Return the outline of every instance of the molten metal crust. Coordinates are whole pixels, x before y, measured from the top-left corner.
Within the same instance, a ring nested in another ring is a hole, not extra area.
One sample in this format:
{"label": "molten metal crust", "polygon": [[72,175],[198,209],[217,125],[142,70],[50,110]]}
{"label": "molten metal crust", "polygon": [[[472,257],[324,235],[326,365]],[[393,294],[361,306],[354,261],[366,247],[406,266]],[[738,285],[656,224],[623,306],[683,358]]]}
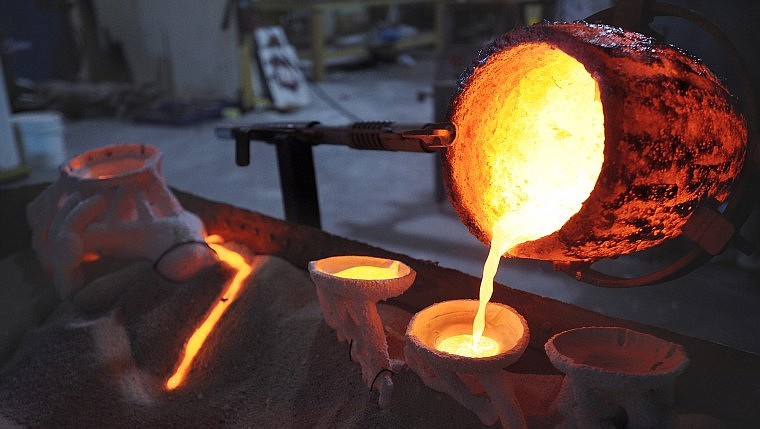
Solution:
{"label": "molten metal crust", "polygon": [[[454,117],[476,69],[487,61],[490,55],[529,42],[544,42],[556,47],[581,62],[598,83],[604,114],[605,138],[604,161],[596,186],[578,213],[569,219],[560,230],[542,238],[521,244],[510,251],[510,256],[559,261],[595,260],[640,251],[680,234],[681,228],[701,200],[708,197],[723,201],[728,195],[731,184],[741,169],[746,149],[747,132],[744,120],[736,111],[726,88],[699,60],[674,47],[657,43],[643,35],[608,26],[583,23],[543,23],[515,30],[502,36],[483,49],[461,78],[448,117]],[[481,228],[462,202],[466,197],[453,179],[449,158],[456,156],[457,145],[474,144],[478,142],[456,141],[443,159],[444,176],[452,203],[463,222],[477,238],[487,244],[491,242],[488,232]]]}

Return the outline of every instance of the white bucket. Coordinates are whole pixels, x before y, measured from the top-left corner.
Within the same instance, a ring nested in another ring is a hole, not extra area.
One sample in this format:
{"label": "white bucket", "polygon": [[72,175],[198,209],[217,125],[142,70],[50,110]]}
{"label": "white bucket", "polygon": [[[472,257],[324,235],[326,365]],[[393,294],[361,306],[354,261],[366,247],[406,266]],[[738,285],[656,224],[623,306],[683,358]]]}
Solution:
{"label": "white bucket", "polygon": [[21,151],[13,132],[11,116],[6,89],[4,83],[4,78],[1,57],[0,59],[0,184],[4,181],[16,178],[26,173],[26,166],[22,160]]}
{"label": "white bucket", "polygon": [[31,167],[56,168],[65,161],[65,152],[63,138],[63,120],[61,112],[47,111],[16,114],[12,116],[12,121],[21,139],[26,161]]}

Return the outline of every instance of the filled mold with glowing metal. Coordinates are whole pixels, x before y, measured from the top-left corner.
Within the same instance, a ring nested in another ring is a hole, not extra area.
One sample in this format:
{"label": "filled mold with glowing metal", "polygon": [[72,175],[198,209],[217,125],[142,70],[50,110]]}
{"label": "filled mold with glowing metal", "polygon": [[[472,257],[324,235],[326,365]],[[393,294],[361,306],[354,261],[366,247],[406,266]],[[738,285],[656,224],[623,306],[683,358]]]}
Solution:
{"label": "filled mold with glowing metal", "polygon": [[317,294],[325,322],[336,331],[339,341],[349,341],[351,358],[357,360],[361,366],[363,379],[369,388],[379,392],[378,404],[382,407],[388,407],[393,389],[393,363],[389,357],[387,341],[382,321],[377,309],[377,302],[400,295],[412,285],[417,273],[407,265],[395,260],[366,256],[349,256],[332,257],[309,262],[308,269],[312,280],[316,286]]}
{"label": "filled mold with glowing metal", "polygon": [[[528,344],[530,335],[527,323],[521,315],[509,306],[492,302],[487,304],[483,336],[494,348],[479,349],[465,345],[471,341],[472,323],[478,308],[478,300],[451,300],[434,304],[415,314],[408,326],[404,351],[406,362],[420,377],[427,386],[449,395],[478,416],[483,424],[492,425],[500,421],[504,428],[526,428],[526,423],[521,407],[514,393],[514,387],[503,370],[517,361],[522,355]],[[452,338],[464,338],[465,348],[464,353],[447,345]],[[483,391],[485,396],[479,395],[477,391]]]}

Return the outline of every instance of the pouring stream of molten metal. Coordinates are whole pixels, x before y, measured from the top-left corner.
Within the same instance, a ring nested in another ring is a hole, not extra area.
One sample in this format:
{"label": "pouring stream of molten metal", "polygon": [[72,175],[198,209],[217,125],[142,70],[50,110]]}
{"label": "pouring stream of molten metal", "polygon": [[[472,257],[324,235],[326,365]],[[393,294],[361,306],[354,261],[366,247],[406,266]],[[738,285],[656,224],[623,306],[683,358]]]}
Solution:
{"label": "pouring stream of molten metal", "polygon": [[222,238],[217,235],[211,235],[205,239],[209,246],[216,252],[219,259],[234,268],[238,270],[234,277],[228,284],[222,295],[209,312],[201,324],[193,333],[185,345],[181,360],[175,372],[167,380],[165,384],[165,390],[173,390],[180,386],[185,379],[189,371],[195,357],[211,332],[225,312],[234,301],[242,288],[245,281],[252,272],[252,268],[239,253],[229,249],[222,244]]}
{"label": "pouring stream of molten metal", "polygon": [[500,345],[493,339],[483,335],[486,323],[485,318],[486,307],[493,293],[493,281],[496,274],[501,256],[514,246],[525,241],[524,237],[515,235],[511,224],[506,219],[502,219],[494,225],[490,251],[486,260],[480,285],[478,310],[473,321],[472,335],[466,334],[456,335],[445,339],[438,344],[438,349],[445,352],[469,357],[486,357],[495,355],[501,352]]}
{"label": "pouring stream of molten metal", "polygon": [[507,228],[507,223],[503,221],[499,221],[494,225],[493,236],[488,256],[484,265],[479,294],[479,307],[473,322],[472,346],[474,354],[478,354],[480,347],[481,339],[485,326],[485,312],[487,303],[489,302],[493,292],[493,281],[498,268],[501,256],[511,248],[523,241],[515,238]]}
{"label": "pouring stream of molten metal", "polygon": [[491,234],[491,248],[484,267],[479,296],[480,304],[474,321],[471,347],[472,357],[485,357],[480,345],[485,325],[485,309],[493,291],[493,281],[501,256],[519,244],[541,238],[558,230],[579,210],[594,188],[604,159],[604,116],[598,84],[581,63],[563,52],[548,45],[538,43],[493,55],[473,73],[452,120],[457,129],[457,137],[448,153],[458,194],[465,198],[462,204],[475,214],[481,228]]}

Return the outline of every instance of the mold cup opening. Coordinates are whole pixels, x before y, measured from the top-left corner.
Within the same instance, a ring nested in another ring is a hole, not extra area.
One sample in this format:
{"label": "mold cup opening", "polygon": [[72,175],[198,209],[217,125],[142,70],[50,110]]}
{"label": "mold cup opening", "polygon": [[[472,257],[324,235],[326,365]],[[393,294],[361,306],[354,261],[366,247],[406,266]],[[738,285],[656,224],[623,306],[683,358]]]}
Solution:
{"label": "mold cup opening", "polygon": [[519,359],[527,346],[529,338],[529,331],[525,319],[511,307],[499,303],[489,302],[486,308],[486,324],[483,336],[493,339],[498,345],[498,350],[492,356],[468,357],[439,350],[441,343],[452,336],[472,334],[472,323],[477,311],[478,300],[452,300],[434,304],[417,313],[410,322],[407,332],[407,337],[414,346],[431,360],[454,371],[484,372],[507,367]]}
{"label": "mold cup opening", "polygon": [[[403,277],[410,274],[411,268],[405,264],[389,259],[366,256],[361,256],[348,255],[344,256],[336,256],[314,261],[314,269],[320,272],[333,276],[351,279],[364,280],[386,280]],[[364,270],[356,269],[360,267],[368,268]]]}
{"label": "mold cup opening", "polygon": [[62,167],[63,172],[68,175],[80,179],[101,180],[125,177],[158,167],[160,160],[160,152],[153,147],[143,144],[125,144],[105,147],[92,150],[84,153],[72,159]]}
{"label": "mold cup opening", "polygon": [[619,327],[585,327],[573,329],[557,334],[548,341],[545,348],[550,359],[555,366],[566,374],[587,374],[589,379],[598,379],[597,384],[604,383],[607,378],[613,384],[625,379],[632,383],[657,384],[660,379],[666,381],[674,378],[682,372],[689,362],[682,346],[651,335]]}
{"label": "mold cup opening", "polygon": [[353,255],[331,257],[309,262],[308,269],[312,279],[317,286],[323,290],[353,299],[377,301],[400,295],[410,287],[416,276],[416,272],[409,266],[399,261],[383,258]]}
{"label": "mold cup opening", "polygon": [[[557,397],[556,408],[570,427],[592,427],[610,419],[609,409],[618,409],[614,414],[626,417],[626,427],[635,428],[653,427],[662,428],[676,427],[679,418],[673,408],[676,378],[689,363],[683,347],[652,335],[620,327],[581,327],[558,333],[547,341],[545,348],[548,358],[554,366],[567,376]],[[607,403],[606,407],[598,406]]]}

